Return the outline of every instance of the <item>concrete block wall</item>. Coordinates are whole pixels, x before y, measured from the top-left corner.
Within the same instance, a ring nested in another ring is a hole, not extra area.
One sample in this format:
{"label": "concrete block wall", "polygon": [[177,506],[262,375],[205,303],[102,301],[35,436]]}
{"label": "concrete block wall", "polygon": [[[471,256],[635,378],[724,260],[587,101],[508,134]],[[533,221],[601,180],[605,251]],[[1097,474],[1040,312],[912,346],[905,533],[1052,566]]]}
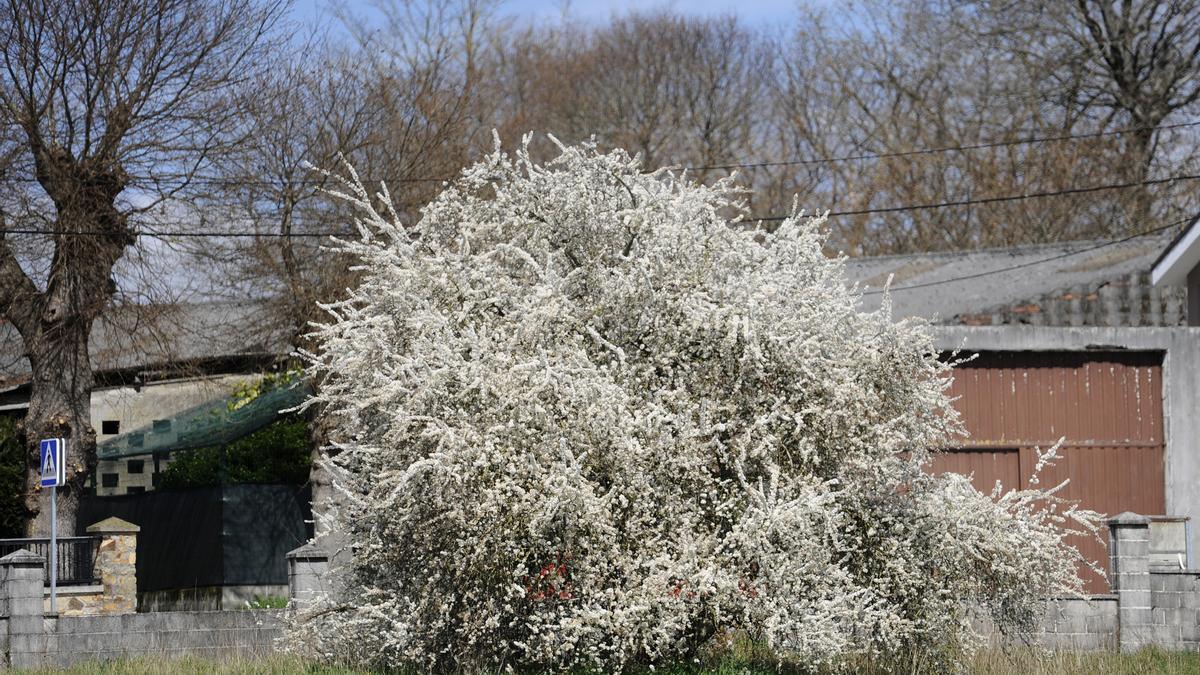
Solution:
{"label": "concrete block wall", "polygon": [[282,634],[282,613],[279,609],[211,612],[169,612],[87,617],[63,617],[49,621],[47,653],[42,657],[44,666],[65,667],[81,662],[100,661],[141,656],[166,658],[188,655],[217,659],[234,659],[262,657],[273,652],[275,642]]}
{"label": "concrete block wall", "polygon": [[132,605],[117,594],[114,601],[131,610],[125,613],[90,616],[48,615],[43,604],[44,559],[23,549],[0,559],[0,606],[4,612],[0,625],[0,668],[62,668],[75,663],[137,657],[167,657],[191,654],[217,659],[257,657],[270,653],[282,632],[282,610],[132,613]]}
{"label": "concrete block wall", "polygon": [[1054,599],[1048,602],[1042,625],[1041,644],[1048,649],[1089,650],[1114,650],[1117,645],[1118,597],[1114,595],[1104,596],[1095,596],[1089,599]]}
{"label": "concrete block wall", "polygon": [[288,577],[288,596],[290,606],[301,613],[315,609],[332,594],[329,571],[329,554],[312,542],[287,553]]}
{"label": "concrete block wall", "polygon": [[1152,570],[1150,575],[1151,591],[1151,622],[1155,637],[1155,644],[1167,649],[1177,649],[1200,650],[1200,570]]}
{"label": "concrete block wall", "polygon": [[[1134,651],[1148,646],[1171,650],[1200,650],[1200,569],[1180,569],[1180,555],[1185,537],[1181,518],[1149,517],[1125,513],[1109,520],[1110,536],[1110,577],[1113,593],[1085,598],[1062,598],[1049,600],[1035,640],[1048,649]],[[976,615],[971,625],[994,646],[1002,646],[1006,641],[991,623]],[[1013,644],[1022,643],[1025,638],[1015,637]]]}

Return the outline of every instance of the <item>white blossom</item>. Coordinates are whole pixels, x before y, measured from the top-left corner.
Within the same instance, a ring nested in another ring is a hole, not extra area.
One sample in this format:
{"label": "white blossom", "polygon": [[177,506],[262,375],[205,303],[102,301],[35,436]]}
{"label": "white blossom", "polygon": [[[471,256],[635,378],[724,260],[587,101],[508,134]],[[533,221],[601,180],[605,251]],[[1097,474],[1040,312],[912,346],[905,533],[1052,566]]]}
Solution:
{"label": "white blossom", "polygon": [[385,666],[418,664],[427,668],[619,667],[693,658],[714,640],[742,631],[784,656],[819,665],[852,653],[886,657],[912,652],[956,654],[971,643],[966,613],[977,606],[1006,629],[1029,630],[1041,612],[1039,597],[1079,591],[1078,554],[1063,542],[1067,532],[1094,529],[1096,518],[1037,490],[983,496],[962,476],[931,476],[920,467],[961,428],[946,394],[950,366],[939,359],[926,324],[858,311],[858,294],[844,283],[843,260],[824,255],[823,219],[796,214],[772,230],[736,223],[745,213],[740,194],[729,179],[706,187],[665,169],[646,174],[626,153],[572,145],[545,166],[533,163],[524,144],[512,157],[497,151],[465,171],[405,229],[383,195],[372,195],[354,177],[337,196],[358,208],[360,239],[337,243],[363,272],[362,283],[328,309],[329,322],[314,329],[320,353],[307,355],[340,452],[334,458],[346,506],[338,516],[354,550],[347,604],[300,617],[292,644],[315,655]]}

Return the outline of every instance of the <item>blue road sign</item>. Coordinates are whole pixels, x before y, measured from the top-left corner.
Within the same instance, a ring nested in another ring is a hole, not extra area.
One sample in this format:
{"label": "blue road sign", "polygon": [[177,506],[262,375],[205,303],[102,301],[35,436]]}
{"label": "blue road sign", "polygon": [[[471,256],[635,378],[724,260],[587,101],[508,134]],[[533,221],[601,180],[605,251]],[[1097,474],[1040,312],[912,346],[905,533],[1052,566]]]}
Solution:
{"label": "blue road sign", "polygon": [[40,444],[40,457],[41,475],[40,484],[44,487],[55,487],[63,485],[65,481],[65,464],[66,444],[65,439],[59,438],[41,439]]}

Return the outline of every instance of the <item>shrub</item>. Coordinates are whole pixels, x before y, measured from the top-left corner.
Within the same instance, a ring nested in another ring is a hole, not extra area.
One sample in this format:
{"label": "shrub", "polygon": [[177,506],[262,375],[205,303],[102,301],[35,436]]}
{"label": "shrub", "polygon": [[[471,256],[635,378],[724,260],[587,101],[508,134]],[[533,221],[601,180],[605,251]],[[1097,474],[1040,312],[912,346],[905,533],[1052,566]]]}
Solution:
{"label": "shrub", "polygon": [[0,538],[17,538],[25,536],[25,529],[27,514],[23,501],[26,468],[25,461],[25,450],[17,433],[14,419],[6,415],[0,415]]}
{"label": "shrub", "polygon": [[307,481],[311,467],[311,449],[307,422],[302,416],[290,414],[224,447],[204,447],[177,453],[160,477],[160,489],[204,487],[241,483],[302,485]]}
{"label": "shrub", "polygon": [[613,669],[692,658],[717,638],[742,633],[788,658],[819,666],[851,654],[884,659],[911,652],[954,661],[970,646],[967,612],[977,607],[1007,630],[1029,629],[1040,615],[1042,595],[1078,591],[1077,553],[1062,540],[1068,531],[1094,529],[1096,516],[1057,501],[1050,490],[981,495],[963,477],[926,475],[920,467],[960,426],[945,393],[949,366],[938,360],[925,324],[857,311],[858,296],[844,284],[843,260],[823,255],[822,219],[793,215],[773,231],[737,221],[745,208],[731,180],[704,187],[670,171],[642,172],[636,159],[587,144],[566,148],[546,166],[533,164],[524,145],[512,159],[498,149],[446,188],[410,230],[401,226],[385,193],[371,196],[354,177],[337,196],[358,208],[361,239],[339,244],[364,272],[362,284],[328,309],[331,320],[315,332],[322,351],[308,355],[339,451],[332,462],[346,503],[337,517],[354,553],[345,581],[348,602],[299,617],[292,644],[308,653],[389,667],[497,669],[508,667]]}

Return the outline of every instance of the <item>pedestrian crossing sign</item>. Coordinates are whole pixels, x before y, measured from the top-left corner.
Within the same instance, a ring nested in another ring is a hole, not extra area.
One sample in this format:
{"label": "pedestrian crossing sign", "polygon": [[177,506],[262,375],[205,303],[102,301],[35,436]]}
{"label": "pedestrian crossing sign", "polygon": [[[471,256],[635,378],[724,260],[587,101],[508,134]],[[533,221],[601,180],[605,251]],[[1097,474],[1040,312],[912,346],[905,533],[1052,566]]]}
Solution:
{"label": "pedestrian crossing sign", "polygon": [[41,439],[40,444],[40,485],[44,487],[55,487],[63,485],[65,481],[65,465],[66,443],[64,438],[54,438],[52,439]]}

